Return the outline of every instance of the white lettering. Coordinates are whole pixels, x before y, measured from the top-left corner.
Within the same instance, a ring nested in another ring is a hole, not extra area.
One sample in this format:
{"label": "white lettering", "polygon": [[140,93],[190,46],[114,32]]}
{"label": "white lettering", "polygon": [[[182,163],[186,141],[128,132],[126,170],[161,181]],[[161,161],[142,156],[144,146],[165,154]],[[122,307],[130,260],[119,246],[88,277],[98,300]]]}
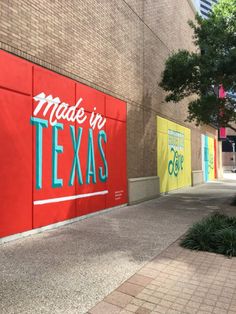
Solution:
{"label": "white lettering", "polygon": [[[81,105],[84,100],[80,97],[76,104],[70,107],[67,103],[61,102],[60,97],[53,98],[53,96],[51,95],[46,96],[44,92],[43,92],[33,97],[33,99],[38,103],[33,113],[35,117],[41,112],[44,117],[50,112],[49,121],[52,126],[56,124],[60,119],[66,120],[70,122],[74,122],[76,121],[79,125],[85,122],[87,118],[87,115],[84,108]],[[107,118],[103,118],[101,114],[92,112],[90,119],[90,127],[94,129],[96,126],[99,130],[104,127]],[[97,109],[94,107],[94,111]]]}
{"label": "white lettering", "polygon": [[[92,128],[93,130],[97,125],[98,129],[100,129],[104,126],[106,122],[106,118],[103,119],[101,115],[102,114],[97,113],[96,116],[94,112],[92,112],[90,119],[90,125]],[[96,106],[94,109],[95,112],[96,108]]]}
{"label": "white lettering", "polygon": [[57,117],[55,118],[59,120],[62,119],[60,118],[65,119],[66,110],[68,109],[68,105],[67,104],[63,102],[63,103],[60,104],[57,110],[55,116]]}

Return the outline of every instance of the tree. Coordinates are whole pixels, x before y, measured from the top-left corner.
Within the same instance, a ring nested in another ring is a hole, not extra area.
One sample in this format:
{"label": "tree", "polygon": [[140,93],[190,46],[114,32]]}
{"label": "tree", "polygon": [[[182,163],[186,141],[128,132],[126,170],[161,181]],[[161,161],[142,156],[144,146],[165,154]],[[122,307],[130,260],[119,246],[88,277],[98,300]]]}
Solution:
{"label": "tree", "polygon": [[186,50],[180,50],[176,53],[171,54],[166,62],[161,81],[159,85],[168,93],[166,97],[167,102],[172,101],[176,103],[189,96],[194,96],[188,105],[188,121],[195,121],[196,125],[203,124],[212,124],[217,127],[230,127],[236,131],[232,124],[236,123],[236,99],[231,98],[227,92],[226,97],[222,99],[218,97],[219,86],[223,86],[224,90],[236,93],[236,0],[219,0],[219,3],[213,7],[208,19],[204,19],[197,14],[194,22],[190,20],[189,24],[193,31],[193,41],[196,46],[196,52],[190,52]]}

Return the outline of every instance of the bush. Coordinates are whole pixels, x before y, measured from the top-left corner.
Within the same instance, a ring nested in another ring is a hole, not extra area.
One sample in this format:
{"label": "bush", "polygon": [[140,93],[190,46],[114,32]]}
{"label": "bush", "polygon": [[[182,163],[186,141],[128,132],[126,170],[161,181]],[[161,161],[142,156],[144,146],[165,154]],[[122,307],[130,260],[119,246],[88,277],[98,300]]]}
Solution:
{"label": "bush", "polygon": [[230,217],[217,213],[203,219],[199,222],[194,224],[188,231],[184,237],[181,242],[181,246],[189,249],[196,250],[212,252],[222,254],[229,256],[236,256],[236,217]]}
{"label": "bush", "polygon": [[216,253],[225,254],[223,255],[232,256],[236,256],[236,229],[234,228],[230,228],[230,227],[218,231],[215,236],[216,246]]}

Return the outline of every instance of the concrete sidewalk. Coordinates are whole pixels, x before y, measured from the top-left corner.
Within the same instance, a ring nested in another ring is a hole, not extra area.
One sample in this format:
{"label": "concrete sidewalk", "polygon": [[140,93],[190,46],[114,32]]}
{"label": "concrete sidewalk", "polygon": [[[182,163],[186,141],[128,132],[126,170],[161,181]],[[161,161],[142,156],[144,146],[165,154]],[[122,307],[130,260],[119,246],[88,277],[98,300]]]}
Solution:
{"label": "concrete sidewalk", "polygon": [[233,209],[229,204],[231,198],[235,193],[236,183],[231,180],[226,180],[186,189],[138,205],[116,209],[66,226],[59,229],[1,245],[0,250],[0,313],[84,313],[110,293],[184,233],[191,224],[213,211],[221,209],[231,214]]}

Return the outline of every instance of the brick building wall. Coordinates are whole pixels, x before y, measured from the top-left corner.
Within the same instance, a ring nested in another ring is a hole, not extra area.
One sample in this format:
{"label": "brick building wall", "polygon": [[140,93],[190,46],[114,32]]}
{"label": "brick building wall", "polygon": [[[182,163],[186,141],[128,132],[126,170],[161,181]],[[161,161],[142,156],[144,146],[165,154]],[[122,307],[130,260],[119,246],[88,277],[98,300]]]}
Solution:
{"label": "brick building wall", "polygon": [[222,155],[223,159],[222,164],[223,162],[223,168],[226,170],[230,170],[234,168],[234,153],[232,152],[223,152]]}
{"label": "brick building wall", "polygon": [[158,87],[165,60],[171,52],[181,48],[193,50],[192,33],[187,21],[194,18],[194,11],[190,0],[154,0],[66,0],[39,0],[0,0],[0,17],[1,21],[0,38],[0,48],[98,89],[126,101],[128,105],[128,139],[127,143],[128,165],[128,177],[155,176],[157,172],[156,151],[156,114],[191,127],[193,140],[192,151],[192,166],[193,170],[201,169],[201,156],[200,133],[206,133],[215,134],[215,130],[209,127],[201,129],[184,122],[187,114],[186,101],[177,105],[164,103],[164,92]]}

